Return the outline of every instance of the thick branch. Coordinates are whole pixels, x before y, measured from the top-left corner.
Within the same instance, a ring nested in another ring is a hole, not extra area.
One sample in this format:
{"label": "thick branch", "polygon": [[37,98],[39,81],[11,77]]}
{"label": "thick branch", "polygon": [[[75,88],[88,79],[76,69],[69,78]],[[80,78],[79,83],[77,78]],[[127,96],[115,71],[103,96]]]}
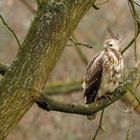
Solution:
{"label": "thick branch", "polygon": [[56,1],[48,0],[39,0],[39,7],[28,33],[22,45],[19,49],[18,54],[15,60],[6,73],[0,83],[0,139],[4,139],[12,129],[16,126],[19,121],[23,116],[29,109],[42,93],[37,91],[42,91],[47,81],[50,74],[56,63],[61,55],[64,48],[65,47],[70,35],[77,25],[80,20],[92,5],[94,0],[72,0],[74,1],[68,0],[54,0]]}
{"label": "thick branch", "polygon": [[67,104],[63,102],[57,101],[54,99],[50,97],[45,94],[44,93],[38,102],[37,100],[37,104],[42,108],[45,110],[49,111],[53,110],[54,111],[58,111],[68,113],[72,113],[76,114],[87,115],[98,112],[99,111],[103,109],[113,103],[117,100],[123,97],[123,96],[126,92],[132,85],[136,80],[139,76],[140,79],[140,63],[138,63],[138,64],[134,69],[129,75],[125,82],[114,92],[111,95],[111,99],[106,98],[102,98],[96,102],[87,105],[75,104]]}
{"label": "thick branch", "polygon": [[99,111],[103,109],[111,104],[122,97],[124,95],[125,91],[126,90],[120,90],[122,91],[118,91],[112,94],[111,95],[112,100],[111,98],[111,100],[107,98],[103,98],[100,100],[94,103],[88,104],[89,105],[79,104],[67,104],[63,102],[58,101],[54,99],[53,98],[46,95],[40,99],[37,103],[39,106],[40,107],[45,110],[49,111],[54,110],[52,111],[57,111],[61,112],[70,113],[76,114],[87,115],[98,112]]}

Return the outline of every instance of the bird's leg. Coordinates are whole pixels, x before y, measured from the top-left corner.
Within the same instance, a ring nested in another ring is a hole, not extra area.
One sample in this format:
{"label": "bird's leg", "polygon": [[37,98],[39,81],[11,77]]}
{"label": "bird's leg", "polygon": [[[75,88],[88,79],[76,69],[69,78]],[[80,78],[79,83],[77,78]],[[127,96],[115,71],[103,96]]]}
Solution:
{"label": "bird's leg", "polygon": [[112,95],[111,97],[110,92],[107,92],[102,96],[97,99],[99,100],[103,98],[107,98],[111,100],[112,100]]}

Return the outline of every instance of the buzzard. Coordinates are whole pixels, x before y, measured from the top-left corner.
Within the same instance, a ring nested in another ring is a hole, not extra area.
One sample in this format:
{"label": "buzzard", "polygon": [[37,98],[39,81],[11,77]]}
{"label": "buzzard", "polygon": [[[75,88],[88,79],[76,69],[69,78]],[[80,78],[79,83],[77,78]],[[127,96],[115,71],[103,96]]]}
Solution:
{"label": "buzzard", "polygon": [[[86,104],[89,104],[96,101],[97,100],[102,97],[109,96],[109,93],[113,92],[119,85],[120,82],[122,82],[124,70],[124,63],[122,58],[120,46],[120,42],[116,39],[109,39],[105,41],[103,51],[102,51],[90,60],[88,64],[86,74],[84,79],[84,83],[82,85],[84,89],[84,96],[86,100]],[[89,118],[90,120],[95,118],[96,114],[93,114],[88,116],[88,120]]]}

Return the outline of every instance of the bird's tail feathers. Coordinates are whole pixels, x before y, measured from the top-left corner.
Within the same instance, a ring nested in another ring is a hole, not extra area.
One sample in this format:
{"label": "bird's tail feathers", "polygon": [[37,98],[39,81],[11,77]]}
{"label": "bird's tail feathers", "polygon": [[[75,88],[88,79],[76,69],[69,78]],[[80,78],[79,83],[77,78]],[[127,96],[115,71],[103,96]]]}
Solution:
{"label": "bird's tail feathers", "polygon": [[90,120],[94,120],[96,118],[96,114],[98,113],[93,113],[95,114],[87,115],[88,120],[89,119]]}

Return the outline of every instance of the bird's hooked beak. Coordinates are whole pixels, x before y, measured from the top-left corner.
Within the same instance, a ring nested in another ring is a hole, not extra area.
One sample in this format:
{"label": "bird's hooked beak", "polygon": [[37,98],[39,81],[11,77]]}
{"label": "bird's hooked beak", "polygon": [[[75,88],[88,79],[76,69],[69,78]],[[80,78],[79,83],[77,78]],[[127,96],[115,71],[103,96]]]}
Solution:
{"label": "bird's hooked beak", "polygon": [[108,50],[106,49],[108,48],[106,44],[104,46],[104,50]]}

